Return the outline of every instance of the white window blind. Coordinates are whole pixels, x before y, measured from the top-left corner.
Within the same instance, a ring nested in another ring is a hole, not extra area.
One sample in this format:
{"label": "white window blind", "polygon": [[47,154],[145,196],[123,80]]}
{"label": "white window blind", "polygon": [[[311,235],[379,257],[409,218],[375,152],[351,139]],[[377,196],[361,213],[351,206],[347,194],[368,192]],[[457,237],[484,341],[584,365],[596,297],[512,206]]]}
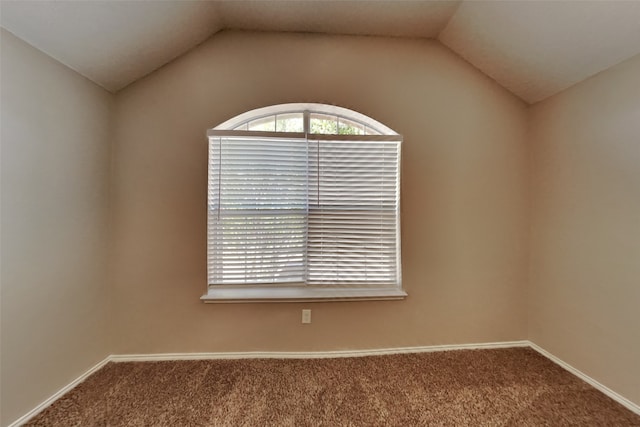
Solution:
{"label": "white window blind", "polygon": [[231,132],[227,135],[210,135],[209,160],[208,280],[210,285],[303,284],[310,286],[386,286],[399,284],[399,169],[400,138],[331,135],[290,138],[281,133],[273,133],[268,136],[255,136],[247,132]]}
{"label": "white window blind", "polygon": [[209,160],[208,268],[210,284],[246,284],[300,282],[305,281],[305,270],[308,199],[307,195],[308,177],[307,143],[298,139],[276,138],[210,137]]}
{"label": "white window blind", "polygon": [[399,141],[365,141],[322,140],[310,141],[309,160],[309,218],[307,252],[307,282],[311,284],[343,283],[348,284],[394,284],[398,282],[397,261],[397,228],[399,195],[398,176]]}

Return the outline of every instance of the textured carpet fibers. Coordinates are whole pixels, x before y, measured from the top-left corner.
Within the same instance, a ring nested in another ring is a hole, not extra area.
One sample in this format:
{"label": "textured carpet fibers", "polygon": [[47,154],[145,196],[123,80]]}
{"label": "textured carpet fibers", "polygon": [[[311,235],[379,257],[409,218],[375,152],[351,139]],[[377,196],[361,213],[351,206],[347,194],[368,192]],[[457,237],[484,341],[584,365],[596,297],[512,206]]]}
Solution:
{"label": "textured carpet fibers", "polygon": [[491,350],[477,350],[334,359],[271,359],[109,363],[65,395],[27,424],[31,426],[376,426],[416,426],[420,425],[447,426],[640,426],[640,417],[532,350],[523,348]]}

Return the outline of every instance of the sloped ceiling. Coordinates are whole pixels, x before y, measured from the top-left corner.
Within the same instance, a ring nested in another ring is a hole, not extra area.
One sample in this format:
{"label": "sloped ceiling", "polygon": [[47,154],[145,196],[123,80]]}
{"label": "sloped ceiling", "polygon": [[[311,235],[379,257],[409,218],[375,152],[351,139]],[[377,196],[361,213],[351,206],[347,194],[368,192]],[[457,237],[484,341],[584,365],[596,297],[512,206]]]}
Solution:
{"label": "sloped ceiling", "polygon": [[159,1],[8,1],[2,0],[0,4],[0,22],[2,26],[20,38],[110,91],[115,92],[179,56],[203,41],[222,28],[215,4],[207,2]]}
{"label": "sloped ceiling", "polygon": [[0,23],[4,28],[114,93],[179,56],[222,29],[312,32],[342,34],[436,38],[528,103],[537,102],[621,61],[640,53],[640,1],[461,1],[335,1],[313,0],[285,1],[105,1],[5,1],[0,2]]}
{"label": "sloped ceiling", "polygon": [[530,103],[541,100],[609,67],[640,53],[640,1],[532,1],[474,2],[463,2],[444,31],[440,33],[439,40],[511,91]]}

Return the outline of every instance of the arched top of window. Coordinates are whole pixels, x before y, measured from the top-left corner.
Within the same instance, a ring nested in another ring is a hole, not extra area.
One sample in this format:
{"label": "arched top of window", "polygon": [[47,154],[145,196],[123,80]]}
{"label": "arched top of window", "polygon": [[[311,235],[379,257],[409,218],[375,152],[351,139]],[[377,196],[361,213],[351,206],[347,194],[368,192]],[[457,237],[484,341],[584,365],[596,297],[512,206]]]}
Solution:
{"label": "arched top of window", "polygon": [[367,116],[352,110],[340,107],[323,104],[307,103],[291,103],[270,106],[256,109],[246,112],[224,122],[212,129],[220,130],[256,131],[271,132],[288,132],[314,134],[343,135],[397,135],[396,132],[379,122]]}

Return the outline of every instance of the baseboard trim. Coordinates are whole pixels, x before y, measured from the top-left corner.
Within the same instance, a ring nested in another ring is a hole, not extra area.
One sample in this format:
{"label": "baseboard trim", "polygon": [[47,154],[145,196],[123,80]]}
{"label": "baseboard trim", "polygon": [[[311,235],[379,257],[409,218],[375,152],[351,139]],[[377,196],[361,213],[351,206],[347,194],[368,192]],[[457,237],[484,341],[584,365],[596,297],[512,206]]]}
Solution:
{"label": "baseboard trim", "polygon": [[549,352],[536,344],[532,342],[528,342],[531,348],[571,373],[584,381],[633,412],[640,415],[640,406],[636,404],[597,381]]}
{"label": "baseboard trim", "polygon": [[77,378],[59,390],[51,396],[30,411],[7,426],[8,427],[18,427],[29,421],[29,420],[37,415],[56,401],[63,395],[85,380],[88,377],[100,369],[110,361],[111,356],[109,356],[89,369]]}
{"label": "baseboard trim", "polygon": [[187,360],[243,359],[269,358],[274,359],[310,359],[355,357],[432,352],[479,349],[489,349],[523,347],[530,346],[527,340],[521,341],[502,342],[467,344],[445,345],[376,349],[323,351],[309,352],[228,352],[206,353],[171,353],[149,354],[134,354],[112,355],[110,360],[114,362],[129,362]]}

